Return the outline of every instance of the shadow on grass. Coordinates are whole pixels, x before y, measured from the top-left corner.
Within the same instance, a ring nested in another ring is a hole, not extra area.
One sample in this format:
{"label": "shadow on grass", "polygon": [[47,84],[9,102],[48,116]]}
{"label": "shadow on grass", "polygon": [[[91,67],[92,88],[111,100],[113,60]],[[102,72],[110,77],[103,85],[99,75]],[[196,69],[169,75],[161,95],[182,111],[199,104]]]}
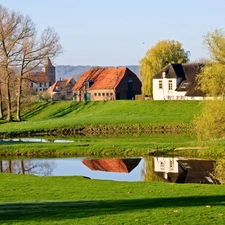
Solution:
{"label": "shadow on grass", "polygon": [[123,213],[131,213],[134,211],[157,208],[182,207],[188,207],[201,206],[205,207],[206,205],[215,206],[225,206],[225,195],[218,196],[211,196],[189,197],[167,198],[150,198],[146,199],[124,200],[112,200],[106,201],[102,200],[88,201],[49,202],[21,203],[4,203],[0,204],[0,221],[4,221],[11,220],[9,221],[21,220],[26,221],[33,220],[31,221],[42,220],[48,220],[55,219],[53,220],[68,219],[85,218],[95,216],[100,216],[116,214]]}

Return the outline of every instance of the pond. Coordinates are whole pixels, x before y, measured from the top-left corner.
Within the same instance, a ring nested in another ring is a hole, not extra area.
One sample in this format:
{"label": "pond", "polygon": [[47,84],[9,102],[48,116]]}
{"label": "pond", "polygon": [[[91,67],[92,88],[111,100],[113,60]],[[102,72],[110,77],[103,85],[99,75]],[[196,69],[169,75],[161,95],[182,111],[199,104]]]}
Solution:
{"label": "pond", "polygon": [[100,159],[92,158],[50,158],[28,159],[0,159],[0,172],[22,174],[31,174],[39,176],[83,176],[92,179],[110,180],[123,181],[160,181],[178,183],[196,183],[219,184],[220,182],[212,175],[215,165],[215,161],[206,159],[196,159],[177,157],[149,157],[145,158],[139,157],[133,158],[98,158]]}

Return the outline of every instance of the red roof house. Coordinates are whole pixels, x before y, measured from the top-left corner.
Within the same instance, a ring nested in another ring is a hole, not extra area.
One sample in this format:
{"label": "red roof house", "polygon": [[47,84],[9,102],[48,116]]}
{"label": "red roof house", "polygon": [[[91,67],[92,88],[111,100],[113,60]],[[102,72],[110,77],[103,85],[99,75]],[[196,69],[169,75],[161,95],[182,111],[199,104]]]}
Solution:
{"label": "red roof house", "polygon": [[134,99],[136,94],[141,94],[141,82],[136,75],[132,71],[125,67],[123,68],[108,68],[90,69],[82,75],[73,88],[74,95],[75,101],[87,101],[108,100],[130,99]]}
{"label": "red roof house", "polygon": [[73,78],[65,78],[62,80],[56,81],[52,86],[48,88],[48,91],[52,97],[55,95],[59,96],[66,99],[71,98],[72,100],[73,93],[72,89],[76,82]]}

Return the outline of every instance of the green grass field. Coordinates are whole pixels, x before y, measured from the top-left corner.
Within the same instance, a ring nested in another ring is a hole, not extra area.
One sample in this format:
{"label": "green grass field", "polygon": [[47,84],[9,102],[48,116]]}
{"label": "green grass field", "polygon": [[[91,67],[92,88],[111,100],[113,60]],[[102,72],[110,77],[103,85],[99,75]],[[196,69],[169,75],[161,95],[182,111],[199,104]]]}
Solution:
{"label": "green grass field", "polygon": [[[28,175],[0,174],[0,224],[78,224],[107,224],[111,225],[126,224],[160,225],[173,224],[225,224],[225,216],[224,209],[225,203],[225,185],[177,184],[146,182],[123,182],[94,180],[81,177],[39,177]],[[46,103],[42,102],[24,106],[22,112],[23,121],[8,123],[1,121],[0,128],[0,134],[17,134],[29,132],[47,131],[58,128],[78,128],[85,127],[102,129],[108,127],[112,128],[119,127],[124,133],[101,133],[94,135],[87,132],[87,136],[61,136],[52,138],[74,140],[70,143],[21,143],[0,141],[0,152],[2,156],[14,157],[37,156],[92,155],[105,156],[111,155],[118,156],[144,155],[156,150],[162,154],[206,156],[215,158],[219,155],[224,155],[224,139],[202,143],[210,149],[198,150],[172,151],[175,148],[199,145],[196,138],[189,130],[185,133],[176,132],[172,133],[159,133],[143,132],[143,128],[150,125],[155,127],[164,126],[175,128],[180,125],[189,127],[194,118],[201,110],[201,102],[193,101],[114,101],[110,102],[90,102],[86,103],[66,102]],[[135,128],[137,132],[129,133],[129,127]]]}
{"label": "green grass field", "polygon": [[224,211],[225,203],[225,186],[215,185],[187,184],[179,184],[140,182],[127,182],[105,181],[86,179],[82,177],[38,177],[27,175],[18,175],[0,174],[1,183],[0,184],[0,224],[89,224],[145,224],[180,224],[225,224],[225,215]]}
{"label": "green grass field", "polygon": [[151,125],[154,127],[167,125],[169,127],[175,127],[180,124],[186,125],[189,124],[200,111],[202,107],[201,102],[197,101],[143,101],[131,101],[83,102],[79,103],[70,101],[66,102],[60,102],[48,103],[44,102],[29,104],[28,105],[24,104],[22,110],[22,122],[5,123],[1,120],[0,133],[30,132],[47,131],[55,128],[62,127],[82,128],[88,126],[114,125],[114,127],[123,125],[123,127],[137,125],[144,127]]}

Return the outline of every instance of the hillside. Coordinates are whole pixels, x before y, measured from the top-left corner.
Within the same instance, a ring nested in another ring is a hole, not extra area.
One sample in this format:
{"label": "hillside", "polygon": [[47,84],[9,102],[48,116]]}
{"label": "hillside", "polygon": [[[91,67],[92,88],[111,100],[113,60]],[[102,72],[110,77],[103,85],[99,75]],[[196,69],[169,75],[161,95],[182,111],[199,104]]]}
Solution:
{"label": "hillside", "polygon": [[127,132],[129,131],[142,130],[147,131],[161,129],[165,130],[188,129],[196,114],[198,114],[201,109],[201,103],[197,101],[150,101],[138,100],[134,101],[125,100],[123,101],[110,101],[104,102],[100,101],[96,102],[81,102],[79,103],[71,101],[53,102],[41,102],[23,105],[22,118],[24,122],[12,123],[2,123],[0,127],[0,133],[27,132],[41,132],[45,131],[69,129],[74,130],[85,129],[89,131],[95,129],[117,130],[121,129]]}
{"label": "hillside", "polygon": [[[86,66],[80,66],[82,65],[77,66],[67,65],[58,65],[60,66],[56,66],[56,78],[58,81],[61,77],[61,79],[68,77],[72,77],[76,80],[78,80],[80,76],[88,70],[88,69],[92,67],[88,65]],[[138,75],[138,66],[134,65],[130,65],[132,66],[118,66],[121,67],[127,67],[133,72],[137,75]]]}

